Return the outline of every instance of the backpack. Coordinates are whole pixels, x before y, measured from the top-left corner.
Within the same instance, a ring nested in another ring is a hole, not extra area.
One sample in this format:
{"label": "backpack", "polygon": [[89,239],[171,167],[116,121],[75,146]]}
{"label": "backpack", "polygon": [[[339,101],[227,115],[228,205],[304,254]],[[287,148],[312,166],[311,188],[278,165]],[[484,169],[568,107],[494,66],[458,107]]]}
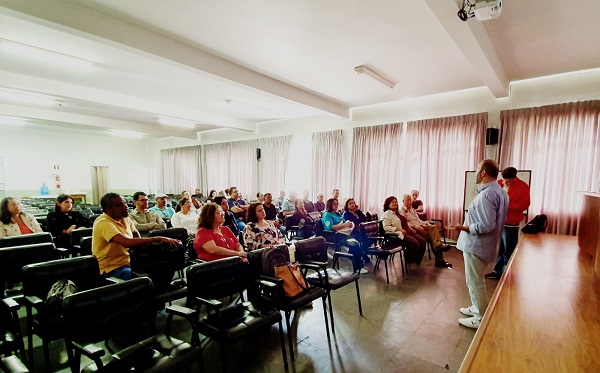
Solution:
{"label": "backpack", "polygon": [[275,272],[274,267],[279,264],[284,264],[290,261],[288,248],[284,245],[279,245],[265,249],[261,256],[262,266],[263,272],[265,276],[275,277]]}
{"label": "backpack", "polygon": [[63,278],[54,283],[48,293],[45,303],[44,312],[47,318],[51,321],[57,322],[60,318],[60,314],[62,309],[62,300],[67,296],[73,294],[77,292],[77,288],[74,282],[65,278]]}
{"label": "backpack", "polygon": [[537,215],[524,226],[521,230],[523,233],[532,234],[536,234],[545,231],[548,225],[548,220],[546,215],[542,214]]}

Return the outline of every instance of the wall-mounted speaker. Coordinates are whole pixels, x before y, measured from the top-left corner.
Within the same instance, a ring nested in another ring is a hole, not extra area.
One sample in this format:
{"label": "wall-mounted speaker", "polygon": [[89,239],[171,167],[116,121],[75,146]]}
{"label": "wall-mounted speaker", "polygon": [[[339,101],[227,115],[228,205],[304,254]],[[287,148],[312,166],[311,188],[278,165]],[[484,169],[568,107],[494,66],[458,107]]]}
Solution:
{"label": "wall-mounted speaker", "polygon": [[486,145],[493,145],[498,144],[499,134],[499,129],[495,128],[488,128],[486,132]]}
{"label": "wall-mounted speaker", "polygon": [[261,148],[257,148],[256,150],[256,154],[257,160],[260,160],[261,158]]}

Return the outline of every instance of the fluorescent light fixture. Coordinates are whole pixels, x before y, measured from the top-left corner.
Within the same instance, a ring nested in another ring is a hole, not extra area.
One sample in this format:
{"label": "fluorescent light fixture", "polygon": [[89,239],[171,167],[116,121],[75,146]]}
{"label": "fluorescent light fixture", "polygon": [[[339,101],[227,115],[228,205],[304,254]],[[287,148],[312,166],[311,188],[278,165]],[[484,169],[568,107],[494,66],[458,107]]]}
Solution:
{"label": "fluorescent light fixture", "polygon": [[0,49],[9,53],[39,61],[45,64],[51,63],[66,68],[76,68],[82,70],[88,70],[96,65],[94,62],[82,58],[43,48],[11,40],[0,38]]}
{"label": "fluorescent light fixture", "polygon": [[112,135],[120,137],[137,138],[141,138],[145,135],[143,134],[138,132],[122,130],[114,129],[112,129],[109,131]]}
{"label": "fluorescent light fixture", "polygon": [[5,125],[13,125],[18,126],[25,125],[27,122],[24,118],[18,117],[0,115],[0,124]]}
{"label": "fluorescent light fixture", "polygon": [[20,104],[34,105],[43,106],[55,106],[57,102],[53,97],[40,94],[19,91],[10,89],[2,88],[0,91],[0,101],[8,101]]}
{"label": "fluorescent light fixture", "polygon": [[365,74],[385,85],[391,89],[393,89],[396,85],[396,83],[392,82],[370,68],[365,65],[361,65],[354,68],[354,69],[357,73],[358,74]]}
{"label": "fluorescent light fixture", "polygon": [[177,118],[169,117],[158,117],[158,121],[162,124],[167,126],[183,128],[192,129],[198,124],[194,122],[189,120]]}

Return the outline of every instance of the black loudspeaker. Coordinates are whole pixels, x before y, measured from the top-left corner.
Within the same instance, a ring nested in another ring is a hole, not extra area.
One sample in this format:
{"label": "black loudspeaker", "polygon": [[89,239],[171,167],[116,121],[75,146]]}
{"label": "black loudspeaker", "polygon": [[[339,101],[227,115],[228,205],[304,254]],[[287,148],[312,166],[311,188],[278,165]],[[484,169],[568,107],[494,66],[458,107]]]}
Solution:
{"label": "black loudspeaker", "polygon": [[261,158],[261,149],[259,148],[256,149],[256,154],[257,160],[260,160]]}
{"label": "black loudspeaker", "polygon": [[486,145],[493,145],[498,144],[499,134],[499,130],[496,128],[488,128],[486,132]]}

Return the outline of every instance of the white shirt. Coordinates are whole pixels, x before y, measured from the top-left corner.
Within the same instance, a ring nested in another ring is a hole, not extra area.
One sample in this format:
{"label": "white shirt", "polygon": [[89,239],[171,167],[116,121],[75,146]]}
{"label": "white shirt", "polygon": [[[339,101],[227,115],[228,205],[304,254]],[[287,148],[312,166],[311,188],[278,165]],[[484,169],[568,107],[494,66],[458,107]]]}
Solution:
{"label": "white shirt", "polygon": [[195,235],[198,229],[198,223],[199,215],[194,212],[191,211],[186,215],[181,212],[181,211],[174,214],[171,220],[171,223],[174,228],[178,228],[182,227],[185,228],[190,235]]}

